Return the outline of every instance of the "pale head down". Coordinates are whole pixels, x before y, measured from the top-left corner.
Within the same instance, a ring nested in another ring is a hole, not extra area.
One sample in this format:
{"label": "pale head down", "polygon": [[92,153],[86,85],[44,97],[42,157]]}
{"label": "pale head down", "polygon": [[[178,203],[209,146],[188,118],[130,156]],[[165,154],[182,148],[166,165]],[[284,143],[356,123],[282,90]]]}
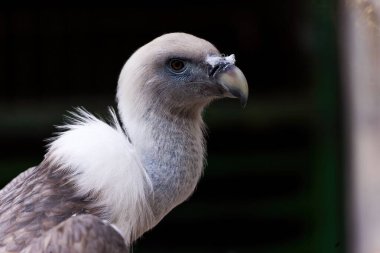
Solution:
{"label": "pale head down", "polygon": [[[213,99],[225,97],[239,97],[244,105],[248,95],[248,85],[242,72],[234,65],[235,61],[234,55],[224,57],[210,42],[192,35],[183,33],[171,33],[160,36],[137,50],[129,59],[124,66],[120,75],[117,94],[119,106],[119,111],[125,118],[132,117],[136,112],[140,114],[158,108],[167,112],[192,117],[198,114]],[[136,109],[136,105],[145,107]],[[125,108],[133,108],[133,111],[129,111]]]}

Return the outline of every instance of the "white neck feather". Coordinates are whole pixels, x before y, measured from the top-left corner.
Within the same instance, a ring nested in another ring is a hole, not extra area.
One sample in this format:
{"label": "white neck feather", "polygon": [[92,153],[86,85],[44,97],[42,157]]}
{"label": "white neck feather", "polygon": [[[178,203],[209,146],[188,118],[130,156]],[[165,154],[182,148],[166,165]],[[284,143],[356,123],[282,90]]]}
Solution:
{"label": "white neck feather", "polygon": [[99,198],[96,204],[105,208],[105,212],[109,215],[110,221],[118,226],[122,232],[127,244],[132,242],[148,229],[155,225],[153,215],[146,196],[152,191],[150,180],[136,154],[135,148],[131,144],[123,132],[112,111],[114,122],[113,127],[98,119],[84,110],[79,110],[72,124],[62,127],[64,131],[50,144],[49,151],[46,157],[58,165],[61,169],[69,171],[72,175],[72,180],[77,187],[79,196],[85,196],[90,193],[96,193]]}

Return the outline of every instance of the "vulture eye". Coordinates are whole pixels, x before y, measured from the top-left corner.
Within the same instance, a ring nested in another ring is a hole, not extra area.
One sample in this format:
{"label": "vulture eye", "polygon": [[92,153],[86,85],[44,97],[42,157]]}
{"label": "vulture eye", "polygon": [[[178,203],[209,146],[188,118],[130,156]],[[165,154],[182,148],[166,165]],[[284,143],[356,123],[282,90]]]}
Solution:
{"label": "vulture eye", "polygon": [[185,62],[182,60],[177,59],[173,59],[169,61],[169,66],[172,71],[176,73],[178,73],[182,72],[185,68]]}

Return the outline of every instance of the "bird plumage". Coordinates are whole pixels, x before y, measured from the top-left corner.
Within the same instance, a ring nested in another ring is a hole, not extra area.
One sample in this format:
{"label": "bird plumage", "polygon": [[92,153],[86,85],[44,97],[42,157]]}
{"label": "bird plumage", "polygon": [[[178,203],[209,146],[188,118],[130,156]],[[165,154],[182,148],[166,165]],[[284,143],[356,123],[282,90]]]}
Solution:
{"label": "bird plumage", "polygon": [[[122,236],[126,247],[145,232],[153,227],[171,210],[191,195],[202,173],[205,154],[204,125],[201,114],[205,106],[214,99],[228,96],[239,97],[246,102],[248,91],[246,81],[242,73],[234,64],[234,56],[223,57],[211,43],[194,36],[182,33],[174,33],[161,36],[137,50],[126,63],[120,75],[117,92],[118,110],[121,122],[117,120],[116,112],[110,109],[111,123],[102,121],[83,109],[79,109],[73,113],[71,123],[60,128],[58,135],[53,139],[42,163],[21,174],[0,192],[0,252],[18,252],[45,245],[74,243],[70,238],[76,238],[76,247],[79,251],[89,249],[86,230],[91,224],[102,233],[114,234],[115,245],[119,243],[118,232],[111,226],[102,226],[97,219],[103,219],[116,225]],[[73,235],[73,230],[78,229],[83,232]],[[59,241],[56,236],[65,237]],[[111,238],[103,242],[112,242]]]}
{"label": "bird plumage", "polygon": [[111,120],[110,125],[82,109],[71,116],[71,122],[63,127],[62,131],[50,144],[45,159],[56,166],[65,173],[70,174],[70,179],[76,187],[76,192],[78,196],[96,195],[96,205],[101,206],[109,221],[116,224],[123,231],[123,235],[128,244],[152,226],[153,215],[146,195],[153,191],[150,180],[133,146],[123,131],[121,126],[117,119],[114,110],[110,110]]}
{"label": "bird plumage", "polygon": [[54,165],[43,162],[39,166],[31,168],[15,179],[0,192],[0,252],[19,252],[27,246],[36,238],[40,237],[52,228],[69,218],[74,214],[83,214],[90,213],[99,217],[104,217],[104,215],[98,206],[92,204],[93,202],[90,196],[78,196],[74,185],[70,182],[68,175],[62,171],[58,171]]}
{"label": "bird plumage", "polygon": [[49,233],[45,233],[37,240],[32,241],[27,247],[22,250],[22,253],[51,252],[84,253],[104,252],[111,253],[124,253],[128,251],[123,238],[117,231],[113,229],[111,224],[93,215],[83,214],[84,215],[75,216],[65,220],[50,230]]}

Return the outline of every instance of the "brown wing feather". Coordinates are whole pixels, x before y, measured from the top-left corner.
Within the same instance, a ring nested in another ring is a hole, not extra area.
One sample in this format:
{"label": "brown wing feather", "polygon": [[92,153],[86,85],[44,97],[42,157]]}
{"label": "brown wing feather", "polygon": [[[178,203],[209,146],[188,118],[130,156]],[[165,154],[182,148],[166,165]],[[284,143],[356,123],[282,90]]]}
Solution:
{"label": "brown wing feather", "polygon": [[32,242],[33,239],[41,237],[44,233],[75,214],[90,213],[105,219],[108,218],[101,211],[90,196],[78,196],[72,183],[70,183],[69,176],[47,162],[43,162],[42,164],[36,167],[32,168],[21,174],[16,178],[2,190],[0,192],[0,253],[9,252],[19,252]]}
{"label": "brown wing feather", "polygon": [[127,253],[128,251],[123,239],[121,235],[113,228],[109,224],[105,223],[97,217],[90,215],[78,215],[80,216],[71,217],[50,230],[49,232],[36,239],[20,253],[33,253],[37,252],[44,253],[64,253],[68,252],[73,253]]}

